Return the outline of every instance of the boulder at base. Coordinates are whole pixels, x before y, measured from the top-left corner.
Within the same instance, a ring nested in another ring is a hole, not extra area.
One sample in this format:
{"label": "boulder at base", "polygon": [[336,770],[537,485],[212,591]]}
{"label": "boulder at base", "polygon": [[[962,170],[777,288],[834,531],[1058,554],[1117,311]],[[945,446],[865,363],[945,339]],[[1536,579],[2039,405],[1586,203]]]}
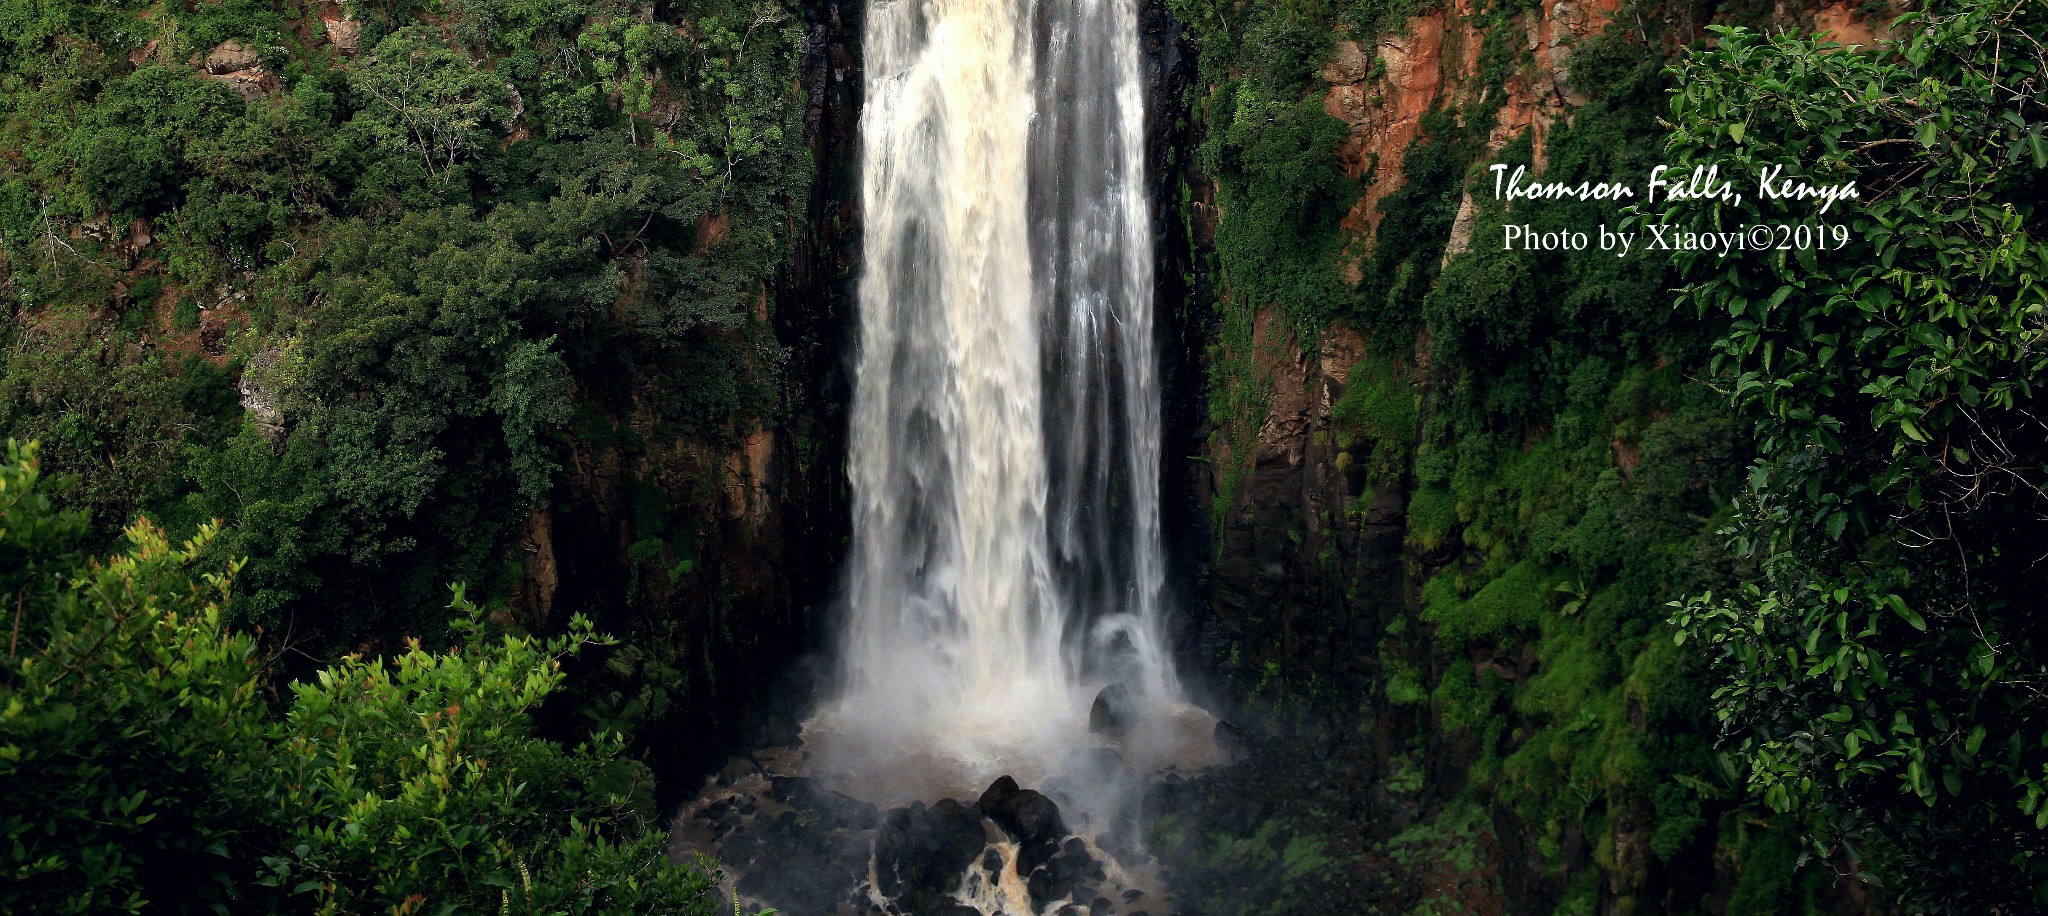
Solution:
{"label": "boulder at base", "polygon": [[888,898],[929,898],[950,894],[956,890],[967,867],[981,854],[987,842],[981,812],[952,799],[943,799],[928,809],[919,801],[908,808],[893,809],[885,814],[874,844],[876,888]]}
{"label": "boulder at base", "polygon": [[1135,701],[1126,685],[1120,683],[1109,685],[1099,692],[1090,710],[1089,727],[1091,732],[1111,736],[1118,736],[1127,732],[1136,721],[1137,710]]}

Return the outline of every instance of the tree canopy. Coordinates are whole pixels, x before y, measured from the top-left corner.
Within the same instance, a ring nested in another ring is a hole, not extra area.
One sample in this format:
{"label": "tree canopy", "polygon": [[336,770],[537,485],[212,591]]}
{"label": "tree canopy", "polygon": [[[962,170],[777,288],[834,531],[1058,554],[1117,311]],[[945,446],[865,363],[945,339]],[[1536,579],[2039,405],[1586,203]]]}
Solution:
{"label": "tree canopy", "polygon": [[8,651],[0,670],[0,876],[0,908],[21,912],[153,912],[209,909],[327,912],[713,912],[715,871],[670,863],[652,805],[652,775],[607,734],[573,748],[538,736],[531,713],[563,683],[562,659],[605,640],[580,616],[557,638],[491,633],[458,586],[451,603],[463,616],[466,643],[437,652],[414,640],[391,658],[350,657],[276,693],[259,640],[225,626],[223,614],[240,562],[212,562],[215,525],[178,544],[145,518],[128,527],[124,549],[102,560],[79,550],[85,514],[61,507],[30,446],[9,442],[0,473],[0,585],[16,598]]}
{"label": "tree canopy", "polygon": [[[2048,540],[2048,438],[2037,387],[2048,367],[2048,99],[2048,57],[2034,38],[2048,28],[2048,9],[2036,3],[1935,3],[1896,22],[1899,45],[1848,50],[1824,41],[1719,28],[1719,43],[1680,64],[1669,148],[1684,163],[1714,163],[1738,175],[1781,164],[1816,182],[1854,181],[1862,206],[1832,216],[1850,225],[1850,246],[1838,251],[1766,251],[1692,262],[1682,299],[1707,316],[1729,317],[1712,365],[1734,407],[1758,423],[1758,457],[1728,538],[1761,572],[1736,590],[1696,595],[1676,605],[1681,639],[1703,642],[1716,660],[1716,708],[1751,788],[1775,809],[1801,814],[1819,842],[1917,905],[1968,913],[2048,903],[2048,721],[2040,707],[2048,664],[2036,617]],[[1689,213],[1700,229],[1808,218],[1813,206],[1777,207],[1756,199]]]}

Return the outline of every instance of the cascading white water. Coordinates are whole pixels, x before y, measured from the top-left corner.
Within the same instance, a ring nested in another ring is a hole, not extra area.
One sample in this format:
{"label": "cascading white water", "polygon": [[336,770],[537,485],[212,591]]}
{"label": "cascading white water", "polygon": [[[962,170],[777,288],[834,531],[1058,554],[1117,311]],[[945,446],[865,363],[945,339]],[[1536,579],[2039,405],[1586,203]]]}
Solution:
{"label": "cascading white water", "polygon": [[838,690],[805,731],[824,763],[856,777],[855,794],[894,800],[975,790],[1001,772],[1028,779],[1052,774],[1067,751],[1088,744],[1088,705],[1104,683],[1125,683],[1145,710],[1181,709],[1162,619],[1163,561],[1159,525],[1160,417],[1152,305],[1152,243],[1144,184],[1144,128],[1137,0],[868,0],[861,169],[866,261],[859,292],[860,334],[851,433],[853,532]]}

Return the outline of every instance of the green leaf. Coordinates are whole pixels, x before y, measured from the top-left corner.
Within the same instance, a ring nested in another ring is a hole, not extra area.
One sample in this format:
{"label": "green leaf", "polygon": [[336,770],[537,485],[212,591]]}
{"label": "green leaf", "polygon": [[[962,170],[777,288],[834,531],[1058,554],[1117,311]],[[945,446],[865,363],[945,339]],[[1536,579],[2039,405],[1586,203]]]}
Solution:
{"label": "green leaf", "polygon": [[1916,442],[1925,443],[1930,441],[1930,437],[1911,420],[1901,416],[1898,421],[1902,431],[1909,438]]}
{"label": "green leaf", "polygon": [[1926,633],[1927,625],[1923,617],[1908,606],[1902,597],[1896,594],[1886,594],[1882,600],[1895,614],[1915,629]]}

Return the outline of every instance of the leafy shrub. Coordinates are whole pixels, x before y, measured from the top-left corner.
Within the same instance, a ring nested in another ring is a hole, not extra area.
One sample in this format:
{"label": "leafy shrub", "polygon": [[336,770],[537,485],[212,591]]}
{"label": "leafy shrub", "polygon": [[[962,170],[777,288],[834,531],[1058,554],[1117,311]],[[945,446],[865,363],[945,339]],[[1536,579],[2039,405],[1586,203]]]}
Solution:
{"label": "leafy shrub", "polygon": [[1852,228],[1842,250],[1754,251],[1692,265],[1683,297],[1703,314],[1730,318],[1713,365],[1732,402],[1758,429],[1760,453],[1728,541],[1762,571],[1740,587],[1676,603],[1681,635],[1712,657],[1719,682],[1714,704],[1752,788],[1773,808],[1799,814],[1819,850],[1858,858],[1916,909],[1963,912],[2036,909],[2048,899],[2048,721],[2038,712],[2039,628],[2032,612],[2042,588],[2044,438],[2035,380],[2047,371],[2048,215],[2048,110],[2037,84],[2048,58],[2031,37],[2048,27],[2048,9],[2036,4],[1936,2],[1894,26],[1905,39],[1886,49],[1845,50],[1814,40],[1720,28],[1718,45],[1681,63],[1669,149],[1680,163],[1713,163],[1737,175],[1788,163],[1809,183],[1851,182],[1862,194],[1815,218],[1813,201],[1785,205],[1756,200],[1671,214],[1689,228],[1807,217]]}
{"label": "leafy shrub", "polygon": [[1478,639],[1501,636],[1518,629],[1533,628],[1541,623],[1553,588],[1551,582],[1533,561],[1524,559],[1462,601],[1437,601],[1424,608],[1423,619],[1436,623],[1438,637],[1453,645],[1463,645]]}
{"label": "leafy shrub", "polygon": [[281,717],[265,690],[266,662],[252,637],[225,628],[222,610],[237,563],[213,566],[208,547],[219,530],[210,524],[180,546],[145,519],[129,527],[125,549],[100,563],[77,553],[85,518],[52,502],[31,447],[10,444],[0,479],[0,584],[17,597],[13,634],[0,673],[0,874],[0,907],[10,911],[123,912],[215,906],[269,911],[470,910],[712,913],[711,873],[669,864],[652,817],[649,775],[607,736],[573,749],[536,737],[531,711],[562,684],[561,658],[602,641],[580,617],[561,638],[483,637],[480,612],[455,591],[472,637],[467,648],[437,654],[414,642],[393,660],[350,658],[297,685]]}
{"label": "leafy shrub", "polygon": [[404,28],[383,39],[351,72],[350,87],[364,102],[346,129],[356,132],[390,156],[390,163],[418,169],[430,181],[444,188],[459,175],[457,170],[493,140],[509,117],[507,91],[500,79],[446,45],[431,27],[420,26]]}

